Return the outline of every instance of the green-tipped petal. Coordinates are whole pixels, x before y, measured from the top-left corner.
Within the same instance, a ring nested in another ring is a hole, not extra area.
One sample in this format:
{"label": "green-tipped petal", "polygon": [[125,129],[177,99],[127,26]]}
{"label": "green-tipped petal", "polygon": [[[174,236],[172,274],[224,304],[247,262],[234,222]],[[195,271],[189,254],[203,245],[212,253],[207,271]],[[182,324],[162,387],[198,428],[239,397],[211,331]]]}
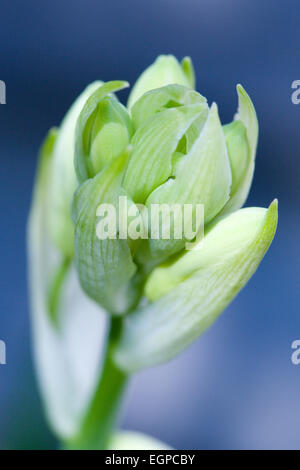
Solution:
{"label": "green-tipped petal", "polygon": [[60,250],[65,256],[72,257],[74,249],[74,231],[71,214],[72,197],[77,186],[77,180],[74,167],[75,130],[77,119],[88,97],[100,86],[102,82],[98,81],[89,85],[75,101],[66,115],[60,127],[55,145],[53,149],[53,156],[52,171],[50,175],[50,197],[51,201],[48,212],[48,224],[50,233],[53,241]]}
{"label": "green-tipped petal", "polygon": [[[105,100],[107,96],[128,86],[128,82],[122,81],[112,81],[106,83],[99,87],[89,98],[86,102],[78,118],[75,136],[75,167],[78,180],[81,183],[87,179],[92,177],[112,158],[120,151],[120,144],[116,148],[114,143],[110,148],[107,144],[108,137],[114,137],[116,133],[121,137],[121,145],[124,151],[126,144],[126,132],[129,140],[131,133],[131,126],[129,117],[123,106],[112,98]],[[105,133],[99,136],[99,141],[93,142],[101,128]],[[105,124],[112,123],[115,124],[105,129]],[[102,146],[99,153],[99,148]]]}
{"label": "green-tipped petal", "polygon": [[106,96],[99,102],[97,110],[95,114],[93,125],[89,140],[90,144],[90,157],[88,161],[91,175],[95,175],[107,164],[114,158],[124,152],[129,143],[133,130],[131,120],[125,107],[113,96]]}
{"label": "green-tipped petal", "polygon": [[[189,153],[181,158],[176,167],[174,177],[151,193],[146,204],[149,210],[153,204],[161,204],[166,203],[170,205],[179,204],[183,207],[184,204],[191,204],[193,208],[192,216],[195,224],[195,212],[197,204],[202,204],[204,208],[204,221],[206,223],[213,219],[223,207],[228,200],[229,196],[231,181],[231,174],[223,132],[218,113],[217,107],[214,103],[210,110],[209,114],[202,131],[194,143]],[[149,239],[151,255],[155,258],[165,255],[165,257],[178,251],[184,246],[185,242],[184,235],[181,240],[175,240],[172,235],[170,240],[161,240]]]}
{"label": "green-tipped petal", "polygon": [[231,198],[233,197],[245,178],[248,168],[250,160],[250,150],[247,135],[247,131],[244,125],[241,121],[237,120],[229,124],[224,126],[223,127],[226,143],[230,164],[232,176],[232,183],[230,193]]}
{"label": "green-tipped petal", "polygon": [[169,108],[180,107],[178,106],[201,103],[206,106],[207,99],[197,92],[181,85],[168,85],[163,87],[151,90],[143,95],[134,105],[131,111],[132,121],[136,130],[140,126],[147,120],[155,114]]}
{"label": "green-tipped petal", "polygon": [[124,154],[116,158],[92,179],[88,180],[80,186],[75,195],[73,205],[73,217],[75,225],[75,259],[81,285],[87,294],[111,313],[124,313],[135,303],[137,294],[136,287],[132,281],[136,268],[133,262],[127,240],[122,240],[114,238],[99,239],[97,233],[97,226],[99,219],[96,215],[99,204],[110,204],[113,208],[118,208],[118,198],[121,194],[121,178],[129,155],[126,151]]}
{"label": "green-tipped petal", "polygon": [[199,103],[166,110],[156,114],[139,127],[133,137],[131,142],[133,149],[131,157],[123,181],[123,186],[126,191],[131,197],[135,203],[144,203],[151,192],[166,181],[173,174],[172,157],[180,140],[191,125],[197,118],[203,110],[203,104]]}
{"label": "green-tipped petal", "polygon": [[182,61],[181,62],[182,69],[188,80],[190,84],[190,87],[194,89],[195,87],[195,73],[192,61],[190,57],[184,57]]}
{"label": "green-tipped petal", "polygon": [[239,183],[232,196],[222,211],[222,215],[232,212],[243,206],[248,196],[252,181],[254,171],[256,151],[258,138],[258,123],[256,113],[252,102],[249,96],[241,85],[237,85],[237,90],[239,102],[238,112],[234,119],[241,121],[246,128],[248,141],[250,152],[248,165],[247,169],[244,173],[244,177],[239,180]]}
{"label": "green-tipped petal", "polygon": [[273,201],[268,210],[259,208],[243,209],[217,222],[210,230],[198,248],[184,254],[176,261],[154,271],[147,284],[146,291],[149,297],[158,299],[126,319],[120,342],[115,354],[115,361],[125,370],[134,371],[163,362],[172,358],[205,331],[216,319],[252,276],[267,250],[275,234],[277,222],[277,201]]}
{"label": "green-tipped petal", "polygon": [[175,57],[171,55],[162,55],[157,58],[155,62],[142,73],[135,84],[129,96],[128,103],[128,108],[131,109],[135,102],[145,93],[156,88],[159,88],[171,84],[176,84],[183,85],[187,87],[191,87],[191,70],[187,77],[187,67],[185,64],[185,71]]}

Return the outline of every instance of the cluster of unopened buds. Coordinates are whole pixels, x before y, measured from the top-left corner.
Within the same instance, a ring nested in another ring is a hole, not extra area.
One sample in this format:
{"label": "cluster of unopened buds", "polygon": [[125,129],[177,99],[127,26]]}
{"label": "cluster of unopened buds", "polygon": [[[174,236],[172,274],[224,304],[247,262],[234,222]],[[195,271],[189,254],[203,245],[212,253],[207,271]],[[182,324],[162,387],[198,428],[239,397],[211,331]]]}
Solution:
{"label": "cluster of unopened buds", "polygon": [[[195,90],[193,65],[188,57],[180,63],[172,56],[160,56],[138,79],[130,94],[127,107],[120,103],[115,93],[129,85],[125,81],[97,82],[90,84],[73,104],[59,128],[50,131],[42,147],[29,227],[29,244],[32,311],[37,367],[47,412],[53,429],[66,445],[73,448],[150,448],[166,446],[147,437],[130,433],[114,433],[115,423],[124,388],[130,374],[171,359],[202,334],[216,319],[254,273],[273,239],[277,222],[277,202],[273,201],[268,209],[255,207],[242,209],[252,182],[258,135],[257,117],[251,100],[241,85],[237,85],[238,111],[232,123],[221,125],[216,103],[209,106],[206,99]],[[153,207],[157,208],[155,223],[151,213]],[[120,207],[120,201],[126,201],[126,211]],[[109,226],[113,219],[114,229]]]}

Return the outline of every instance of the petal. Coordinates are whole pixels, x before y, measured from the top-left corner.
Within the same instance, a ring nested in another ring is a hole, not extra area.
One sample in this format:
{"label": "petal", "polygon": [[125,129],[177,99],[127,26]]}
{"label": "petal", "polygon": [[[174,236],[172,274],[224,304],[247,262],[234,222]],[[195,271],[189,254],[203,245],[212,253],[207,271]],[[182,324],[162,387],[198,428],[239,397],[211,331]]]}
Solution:
{"label": "petal", "polygon": [[200,103],[206,104],[206,98],[201,95],[197,92],[181,85],[167,85],[157,89],[151,90],[142,95],[132,108],[131,113],[133,124],[136,130],[140,126],[153,115],[168,108],[172,108],[184,105]]}
{"label": "petal", "polygon": [[273,201],[268,210],[256,208],[241,210],[221,220],[214,225],[200,244],[200,248],[184,254],[176,261],[154,271],[146,287],[146,292],[149,297],[158,299],[125,319],[121,339],[115,353],[115,360],[124,370],[135,371],[164,362],[174,357],[206,330],[216,319],[247,282],[254,273],[267,250],[275,234],[277,222],[277,201]]}
{"label": "petal", "polygon": [[[41,150],[37,175],[28,227],[28,252],[30,299],[32,318],[35,359],[39,384],[48,419],[54,432],[63,440],[77,433],[99,376],[99,368],[101,369],[101,355],[106,344],[106,314],[81,291],[73,263],[69,264],[66,273],[56,285],[57,289],[56,302],[51,304],[50,311],[49,292],[51,284],[63,261],[63,257],[49,236],[48,226],[50,178],[56,131],[51,130]],[[77,353],[80,344],[80,354]]]}
{"label": "petal", "polygon": [[140,126],[134,135],[131,142],[133,149],[131,157],[123,181],[123,186],[126,191],[131,197],[135,203],[144,203],[150,193],[157,187],[168,179],[172,174],[172,156],[180,140],[190,126],[199,116],[203,109],[203,104],[193,104],[176,108],[168,109],[153,116]]}
{"label": "petal", "polygon": [[[161,204],[166,203],[170,205],[179,204],[183,207],[184,204],[190,204],[193,208],[192,218],[195,223],[195,209],[197,204],[202,204],[204,207],[204,219],[206,223],[213,219],[223,207],[228,200],[229,196],[231,181],[231,172],[228,159],[226,146],[222,128],[218,114],[217,106],[213,104],[203,128],[188,154],[182,157],[178,162],[173,179],[171,179],[151,193],[146,204],[148,208],[153,207],[153,204]],[[163,255],[168,256],[182,249],[186,241],[182,232],[182,240],[175,240],[172,235],[170,240],[161,240],[149,239],[151,255],[155,258]]]}
{"label": "petal", "polygon": [[191,88],[195,89],[195,73],[192,61],[190,57],[184,57],[182,61],[181,62],[182,69],[186,76],[190,84],[190,86]]}
{"label": "petal", "polygon": [[128,103],[128,109],[131,109],[135,102],[145,93],[156,88],[171,84],[176,84],[183,85],[190,88],[190,85],[191,76],[188,77],[182,67],[174,56],[170,55],[162,55],[157,58],[155,62],[142,73],[135,84],[129,96]]}
{"label": "petal", "polygon": [[118,208],[118,198],[121,193],[121,180],[128,157],[128,152],[116,158],[92,179],[88,180],[80,186],[75,195],[73,203],[73,218],[75,225],[75,259],[81,285],[86,293],[99,304],[112,313],[124,313],[136,300],[138,294],[136,286],[132,284],[132,279],[136,270],[135,264],[133,263],[128,241],[115,238],[100,239],[97,235],[97,225],[99,221],[96,215],[99,204],[110,204],[114,208]]}
{"label": "petal", "polygon": [[124,81],[112,81],[104,84],[97,89],[89,98],[86,102],[78,118],[76,126],[75,137],[75,168],[78,180],[81,183],[87,179],[93,177],[95,173],[94,169],[89,164],[90,140],[95,114],[97,111],[98,106],[102,99],[113,92],[118,91],[128,86],[128,83]]}
{"label": "petal", "polygon": [[241,85],[237,85],[237,89],[239,101],[238,113],[235,118],[243,123],[247,131],[247,134],[250,151],[250,156],[247,170],[244,176],[240,181],[239,186],[222,211],[222,215],[232,212],[243,206],[248,196],[252,181],[254,171],[256,150],[258,138],[258,123],[256,113],[254,107],[250,98]]}

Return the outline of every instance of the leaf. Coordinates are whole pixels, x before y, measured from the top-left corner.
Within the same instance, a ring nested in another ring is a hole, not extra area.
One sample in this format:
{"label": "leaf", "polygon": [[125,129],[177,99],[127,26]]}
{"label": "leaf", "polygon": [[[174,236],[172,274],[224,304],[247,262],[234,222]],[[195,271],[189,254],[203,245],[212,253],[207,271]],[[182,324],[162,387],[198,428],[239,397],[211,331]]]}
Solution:
{"label": "leaf", "polygon": [[154,270],[146,286],[146,294],[151,299],[158,299],[126,318],[119,344],[115,352],[115,361],[124,370],[132,372],[167,361],[174,357],[199,336],[212,324],[247,282],[254,273],[267,250],[274,236],[277,222],[277,201],[273,201],[268,210],[257,208],[243,209],[224,218],[213,225],[197,248],[183,254],[178,258]]}

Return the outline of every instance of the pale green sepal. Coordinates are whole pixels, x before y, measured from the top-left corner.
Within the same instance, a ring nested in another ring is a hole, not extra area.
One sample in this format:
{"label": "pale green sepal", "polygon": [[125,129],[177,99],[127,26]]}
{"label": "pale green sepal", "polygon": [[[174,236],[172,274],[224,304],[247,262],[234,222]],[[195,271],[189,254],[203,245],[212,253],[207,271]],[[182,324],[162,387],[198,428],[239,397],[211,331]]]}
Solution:
{"label": "pale green sepal", "polygon": [[88,180],[80,186],[75,195],[73,203],[73,218],[75,226],[75,259],[81,285],[86,294],[112,313],[119,314],[126,312],[135,302],[138,294],[134,278],[136,267],[132,260],[130,249],[126,239],[119,239],[117,233],[115,238],[98,239],[97,228],[100,218],[97,214],[99,204],[110,204],[114,208],[118,208],[118,199],[122,192],[120,184],[124,168],[128,158],[128,153],[126,152],[120,156],[116,158],[92,179]]}
{"label": "pale green sepal", "polygon": [[187,130],[203,110],[203,104],[200,103],[168,109],[156,114],[150,118],[140,126],[134,135],[131,142],[133,149],[123,181],[123,186],[126,191],[131,197],[135,203],[144,203],[151,192],[164,182],[171,176],[173,171],[172,162],[172,156],[180,140]]}
{"label": "pale green sepal", "polygon": [[195,89],[195,73],[193,65],[191,58],[187,56],[188,57],[184,57],[181,62],[182,69],[186,76],[190,84],[190,87],[194,89]]}
{"label": "pale green sepal", "polygon": [[50,193],[51,203],[48,210],[48,226],[53,241],[62,253],[69,258],[73,256],[74,248],[74,231],[71,213],[72,198],[77,186],[77,180],[74,167],[74,147],[76,122],[84,104],[88,97],[100,86],[102,82],[97,81],[87,86],[75,101],[61,123],[55,145],[53,148],[53,160],[51,172],[49,176],[50,180]]}
{"label": "pale green sepal", "polygon": [[222,211],[221,215],[225,215],[238,209],[243,206],[248,196],[252,181],[255,164],[255,160],[258,137],[258,123],[256,113],[252,102],[249,96],[241,85],[237,85],[237,90],[239,102],[237,116],[236,114],[235,119],[241,121],[245,126],[247,133],[248,142],[250,150],[250,155],[247,169],[244,173],[244,177],[240,179],[239,184],[234,193]]}
{"label": "pale green sepal", "polygon": [[111,439],[109,446],[109,450],[172,450],[172,448],[166,444],[152,437],[145,434],[139,432],[127,431],[120,431],[115,434]]}
{"label": "pale green sepal", "polygon": [[60,285],[50,306],[49,292],[51,284],[61,264],[63,257],[50,236],[48,226],[49,205],[53,202],[50,193],[50,178],[53,161],[53,151],[57,130],[50,130],[40,153],[38,168],[28,226],[28,259],[30,296],[35,362],[39,384],[47,416],[53,432],[63,440],[69,438],[78,432],[81,422],[89,403],[101,370],[101,358],[106,339],[106,316],[100,308],[84,294],[79,285],[76,272],[72,263],[66,267],[66,271],[55,287]]}
{"label": "pale green sepal", "polygon": [[[97,124],[97,114],[98,106],[104,98],[113,93],[129,86],[128,82],[122,81],[111,81],[105,83],[94,92],[86,102],[78,118],[75,133],[75,169],[79,183],[85,182],[85,180],[94,176],[99,168],[99,163],[94,154],[90,160],[91,140],[94,123],[98,129],[99,121]],[[109,103],[109,109],[106,118],[110,118],[111,114],[113,114],[114,122],[116,119],[119,123],[127,128],[130,121],[123,116],[128,112],[120,105],[119,107],[112,99]],[[99,119],[104,118],[98,113]],[[107,136],[102,136],[105,141]],[[130,135],[130,131],[128,128],[128,132]]]}
{"label": "pale green sepal", "polygon": [[182,85],[187,87],[191,87],[191,77],[186,75],[186,71],[184,71],[181,65],[173,55],[160,55],[151,66],[148,67],[140,76],[134,86],[129,96],[127,105],[128,109],[131,109],[135,102],[145,93],[151,90],[165,86],[165,85],[176,84]]}
{"label": "pale green sepal", "polygon": [[267,250],[275,234],[277,222],[277,202],[275,199],[267,211],[259,208],[243,209],[230,215],[216,223],[200,243],[198,249],[194,248],[191,252],[186,252],[175,262],[153,272],[146,287],[146,294],[151,298],[157,300],[126,318],[120,342],[115,354],[115,361],[125,370],[132,372],[167,361],[175,356],[205,331],[215,320],[242,288],[254,273]]}
{"label": "pale green sepal", "polygon": [[[193,209],[190,220],[182,213],[181,219],[195,227],[196,217],[196,204],[202,204],[204,209],[204,220],[206,224],[215,217],[224,206],[229,197],[231,181],[231,173],[224,136],[218,113],[217,106],[213,104],[201,133],[195,141],[189,153],[180,158],[175,169],[174,177],[151,193],[147,200],[146,204],[149,209],[155,204],[167,204],[171,206],[178,204],[183,208],[184,204],[191,204]],[[162,256],[166,257],[182,249],[186,241],[184,237],[182,224],[182,238],[177,240],[174,237],[175,224],[172,224],[170,240],[157,239],[149,238],[150,250],[151,254],[154,259]],[[164,218],[161,223],[168,223],[168,219]]]}

